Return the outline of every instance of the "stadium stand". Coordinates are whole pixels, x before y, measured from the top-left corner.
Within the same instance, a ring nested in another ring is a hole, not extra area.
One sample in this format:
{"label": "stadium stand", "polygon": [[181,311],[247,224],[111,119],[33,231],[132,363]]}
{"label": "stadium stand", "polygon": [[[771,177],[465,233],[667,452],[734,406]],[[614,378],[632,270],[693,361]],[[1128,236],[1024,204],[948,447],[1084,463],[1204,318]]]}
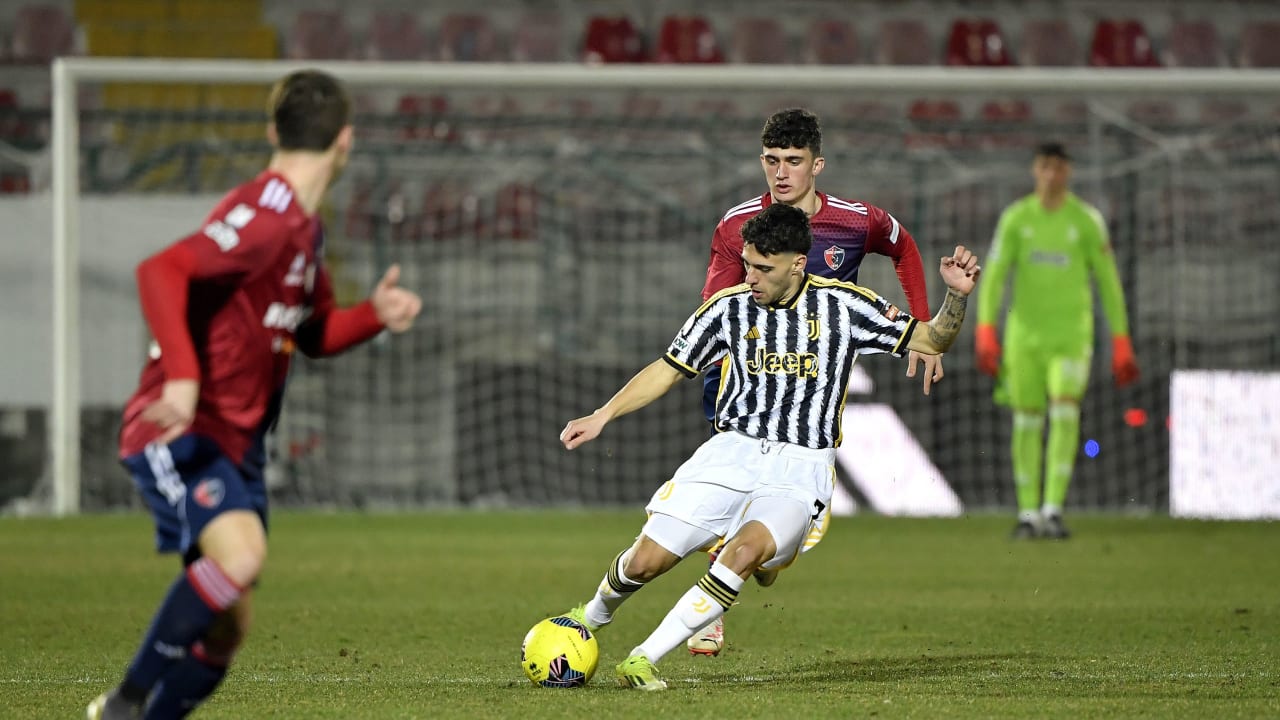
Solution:
{"label": "stadium stand", "polygon": [[747,16],[734,19],[727,58],[728,62],[758,64],[789,64],[793,61],[791,56],[788,37],[780,21],[772,17]]}
{"label": "stadium stand", "polygon": [[835,65],[848,64],[856,64],[862,61],[861,46],[856,29],[853,24],[846,20],[838,18],[818,18],[812,22],[804,44],[805,50],[805,60],[810,63]]}
{"label": "stadium stand", "polygon": [[1101,19],[1096,24],[1091,44],[1088,64],[1097,67],[1160,67],[1160,62],[1144,24],[1140,21],[1129,19],[1122,20]]}
{"label": "stadium stand", "polygon": [[476,13],[447,14],[441,21],[439,28],[439,59],[443,61],[462,62],[491,62],[505,59],[500,48],[498,33],[488,15]]}
{"label": "stadium stand", "polygon": [[995,20],[984,18],[980,19],[958,19],[952,23],[946,50],[946,64],[953,66],[1008,66],[1012,64],[1003,33]]}
{"label": "stadium stand", "polygon": [[678,15],[664,17],[661,23],[653,60],[660,63],[701,64],[723,63],[725,59],[720,43],[710,22],[705,17],[697,15],[684,16]]}
{"label": "stadium stand", "polygon": [[11,61],[19,63],[47,63],[57,56],[75,54],[75,24],[72,19],[60,6],[51,4],[25,5],[17,10],[13,25],[9,56]]}
{"label": "stadium stand", "polygon": [[923,21],[912,19],[894,19],[883,22],[876,37],[877,43],[875,51],[876,62],[883,65],[930,65],[938,63],[938,57],[930,30]]}
{"label": "stadium stand", "polygon": [[1204,20],[1175,21],[1170,29],[1165,50],[1163,54],[1164,64],[1170,67],[1219,67],[1227,65],[1227,55],[1221,43],[1216,25],[1212,21]]}
{"label": "stadium stand", "polygon": [[1078,43],[1069,23],[1064,19],[1059,18],[1045,19],[1027,19],[1023,24],[1018,59],[1020,65],[1046,67],[1068,67],[1082,64]]}
{"label": "stadium stand", "polygon": [[590,64],[619,63],[636,63],[644,61],[646,48],[643,36],[630,18],[622,16],[615,17],[593,16],[586,21],[581,57],[583,62]]}
{"label": "stadium stand", "polygon": [[564,20],[562,14],[550,12],[531,12],[520,17],[513,32],[511,46],[512,60],[518,62],[563,62],[570,58],[564,32]]}
{"label": "stadium stand", "polygon": [[391,11],[379,10],[374,13],[370,23],[364,56],[371,60],[400,61],[427,60],[434,56],[434,49],[421,27],[418,14],[408,11]]}

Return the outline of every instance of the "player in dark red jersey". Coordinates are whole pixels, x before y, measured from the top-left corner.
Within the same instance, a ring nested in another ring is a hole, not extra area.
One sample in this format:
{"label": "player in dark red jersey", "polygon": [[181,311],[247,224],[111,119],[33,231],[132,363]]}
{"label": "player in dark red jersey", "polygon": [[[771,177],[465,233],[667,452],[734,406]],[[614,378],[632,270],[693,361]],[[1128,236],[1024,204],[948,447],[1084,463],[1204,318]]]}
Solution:
{"label": "player in dark red jersey", "polygon": [[316,71],[298,71],[279,81],[271,93],[268,135],[276,149],[265,172],[226,195],[199,230],[140,263],[136,273],[142,310],[154,340],[138,388],[125,407],[119,453],[154,516],[159,551],[181,553],[185,566],[161,604],[120,685],[95,699],[88,709],[89,720],[183,717],[215,690],[249,626],[251,589],[262,569],[266,553],[267,495],[263,478],[265,437],[278,416],[292,354],[297,350],[313,357],[337,354],[388,329],[400,333],[410,328],[422,305],[418,295],[397,286],[399,267],[391,266],[366,301],[349,308],[337,308],[323,260],[323,229],[316,215],[327,188],[345,164],[352,146],[349,97],[334,77]]}
{"label": "player in dark red jersey", "polygon": [[[761,162],[770,191],[728,209],[715,229],[702,297],[705,301],[721,290],[744,282],[742,225],[771,204],[779,203],[801,208],[809,217],[813,238],[806,267],[816,275],[856,283],[861,263],[868,253],[888,256],[892,260],[913,316],[927,322],[931,317],[922,261],[913,237],[892,215],[880,208],[863,202],[846,200],[816,191],[816,179],[826,163],[821,153],[821,132],[816,115],[802,108],[791,108],[774,113],[763,126]],[[689,639],[688,646],[692,653],[715,655],[724,647],[723,620],[719,619]],[[925,355],[913,351],[909,355],[906,376],[914,377],[920,364],[924,365],[923,390],[927,396],[933,383],[943,378],[941,355]],[[704,415],[713,422],[722,373],[716,368],[704,374]],[[756,576],[761,584],[772,584],[774,574]]]}

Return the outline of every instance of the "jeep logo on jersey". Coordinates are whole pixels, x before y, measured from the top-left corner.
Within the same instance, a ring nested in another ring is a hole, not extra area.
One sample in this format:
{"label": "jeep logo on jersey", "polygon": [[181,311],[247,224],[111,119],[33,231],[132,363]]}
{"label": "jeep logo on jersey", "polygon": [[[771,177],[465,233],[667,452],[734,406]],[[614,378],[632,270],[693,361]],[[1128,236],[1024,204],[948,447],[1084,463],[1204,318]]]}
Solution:
{"label": "jeep logo on jersey", "polygon": [[295,287],[303,285],[307,268],[306,255],[304,252],[298,252],[284,278],[283,284],[288,287]]}
{"label": "jeep logo on jersey", "polygon": [[310,313],[310,309],[306,306],[287,306],[283,303],[275,302],[268,307],[263,320],[263,327],[287,330],[292,333],[303,322]]}
{"label": "jeep logo on jersey", "polygon": [[837,270],[842,264],[846,256],[844,248],[837,246],[833,246],[826,249],[824,253],[824,259],[827,266],[832,270]]}
{"label": "jeep logo on jersey", "polygon": [[762,347],[756,350],[755,357],[747,361],[746,366],[747,371],[752,374],[777,374],[794,375],[798,377],[817,377],[818,372],[818,358],[816,354],[810,353],[796,353],[792,352],[782,353],[766,352]]}

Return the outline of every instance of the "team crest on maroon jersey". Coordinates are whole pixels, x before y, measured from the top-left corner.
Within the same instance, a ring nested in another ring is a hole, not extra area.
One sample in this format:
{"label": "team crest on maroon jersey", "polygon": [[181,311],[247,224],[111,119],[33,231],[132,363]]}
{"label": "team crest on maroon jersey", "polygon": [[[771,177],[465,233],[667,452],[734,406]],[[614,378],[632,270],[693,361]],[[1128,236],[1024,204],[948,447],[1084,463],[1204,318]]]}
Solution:
{"label": "team crest on maroon jersey", "polygon": [[841,246],[831,246],[824,251],[824,259],[827,266],[832,270],[838,270],[846,257],[846,251]]}
{"label": "team crest on maroon jersey", "polygon": [[193,491],[192,496],[196,503],[205,508],[210,509],[217,507],[225,497],[225,487],[222,480],[218,478],[205,478],[198,483]]}

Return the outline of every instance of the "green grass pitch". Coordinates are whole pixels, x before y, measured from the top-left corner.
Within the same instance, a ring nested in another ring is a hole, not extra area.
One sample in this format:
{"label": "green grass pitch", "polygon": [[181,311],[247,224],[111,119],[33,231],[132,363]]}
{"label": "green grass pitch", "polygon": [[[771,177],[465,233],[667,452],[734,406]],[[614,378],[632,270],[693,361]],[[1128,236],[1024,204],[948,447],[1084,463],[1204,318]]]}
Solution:
{"label": "green grass pitch", "polygon": [[[643,520],[639,511],[376,514],[280,514],[274,519],[270,559],[255,598],[256,624],[225,685],[198,716],[218,718],[811,718],[1255,718],[1280,716],[1280,524],[1187,522],[1163,518],[1073,517],[1074,539],[1064,543],[1011,543],[1009,517],[977,516],[957,520],[837,519],[825,541],[765,590],[749,582],[728,618],[729,648],[718,658],[691,657],[680,648],[659,665],[673,689],[651,695],[615,688],[611,670],[657,623],[676,598],[706,570],[702,556],[693,558],[637,595],[600,635],[601,667],[592,683],[582,690],[546,690],[529,685],[518,665],[518,645],[529,626],[588,598],[614,554],[630,542]],[[68,520],[0,518],[0,718],[78,718],[88,700],[117,681],[178,564],[151,552],[150,520],[140,515],[106,515]]]}

